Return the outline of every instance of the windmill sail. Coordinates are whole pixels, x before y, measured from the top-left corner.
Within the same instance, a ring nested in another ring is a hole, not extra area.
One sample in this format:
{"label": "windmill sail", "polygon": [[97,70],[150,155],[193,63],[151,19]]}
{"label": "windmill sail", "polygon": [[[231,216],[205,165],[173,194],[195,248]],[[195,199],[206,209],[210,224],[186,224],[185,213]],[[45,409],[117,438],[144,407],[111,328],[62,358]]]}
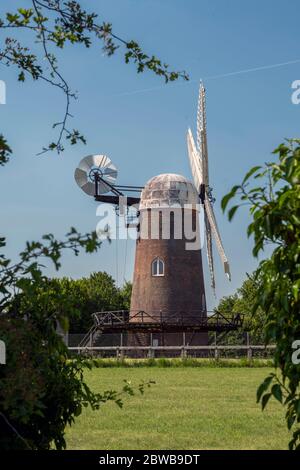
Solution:
{"label": "windmill sail", "polygon": [[212,238],[212,234],[210,225],[208,219],[207,215],[205,212],[204,216],[206,231],[206,242],[207,252],[208,262],[211,280],[211,286],[213,290],[213,291],[215,295],[215,281],[214,268],[213,257]]}
{"label": "windmill sail", "polygon": [[189,129],[188,128],[187,138],[187,142],[188,152],[191,170],[195,186],[199,194],[200,190],[200,187],[203,181],[203,174],[201,158],[196,147],[191,130]]}
{"label": "windmill sail", "polygon": [[218,252],[223,263],[224,270],[226,275],[228,276],[229,280],[231,280],[231,277],[229,263],[225,253],[220,234],[218,228],[214,212],[211,203],[208,199],[209,198],[205,198],[204,207],[205,205],[205,211],[209,224],[212,233],[215,240]]}
{"label": "windmill sail", "polygon": [[205,185],[209,184],[208,159],[207,141],[206,122],[206,106],[205,89],[202,82],[200,82],[198,103],[197,114],[197,145],[198,151],[201,157],[203,172],[203,181],[202,181]]}
{"label": "windmill sail", "polygon": [[229,264],[224,249],[213,210],[209,193],[208,151],[207,144],[206,119],[206,106],[205,89],[201,81],[199,91],[199,95],[197,113],[197,146],[195,144],[191,130],[189,128],[187,135],[187,144],[191,170],[195,186],[199,194],[203,184],[206,192],[204,200],[206,237],[208,263],[210,272],[212,289],[215,293],[215,281],[213,255],[212,244],[212,236],[215,240],[217,249],[223,264],[225,272],[230,280],[231,279]]}

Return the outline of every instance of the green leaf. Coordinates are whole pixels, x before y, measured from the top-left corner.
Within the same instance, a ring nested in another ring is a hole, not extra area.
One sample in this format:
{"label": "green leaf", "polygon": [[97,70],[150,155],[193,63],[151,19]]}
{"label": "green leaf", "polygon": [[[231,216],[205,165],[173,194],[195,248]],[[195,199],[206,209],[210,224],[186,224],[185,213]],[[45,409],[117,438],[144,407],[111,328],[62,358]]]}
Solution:
{"label": "green leaf", "polygon": [[18,14],[14,14],[8,13],[6,15],[7,20],[11,23],[15,23],[20,17]]}
{"label": "green leaf", "polygon": [[246,174],[242,182],[243,185],[254,173],[260,169],[261,169],[261,166],[256,166],[252,168],[251,168]]}
{"label": "green leaf", "polygon": [[233,187],[228,194],[223,197],[221,203],[221,207],[223,211],[224,212],[227,206],[229,201],[234,197],[237,191],[237,190],[241,187],[237,185]]}
{"label": "green leaf", "polygon": [[25,80],[25,76],[24,71],[23,71],[19,73],[18,77],[18,81],[24,82]]}
{"label": "green leaf", "polygon": [[274,377],[274,374],[270,374],[262,383],[257,390],[257,403],[260,401],[261,397],[266,390],[267,390],[271,383]]}
{"label": "green leaf", "polygon": [[78,405],[75,410],[74,414],[76,417],[80,416],[80,415],[82,412],[82,406],[80,405]]}
{"label": "green leaf", "polygon": [[262,410],[264,410],[269,400],[272,395],[271,393],[269,393],[265,394],[262,398]]}
{"label": "green leaf", "polygon": [[274,384],[271,390],[272,395],[281,403],[283,398],[281,386],[278,384]]}
{"label": "green leaf", "polygon": [[287,425],[289,430],[291,429],[296,419],[296,416],[294,415],[290,415],[292,416],[288,416],[287,421]]}
{"label": "green leaf", "polygon": [[228,220],[231,221],[234,216],[235,213],[239,207],[239,205],[235,205],[237,206],[233,206],[228,212]]}

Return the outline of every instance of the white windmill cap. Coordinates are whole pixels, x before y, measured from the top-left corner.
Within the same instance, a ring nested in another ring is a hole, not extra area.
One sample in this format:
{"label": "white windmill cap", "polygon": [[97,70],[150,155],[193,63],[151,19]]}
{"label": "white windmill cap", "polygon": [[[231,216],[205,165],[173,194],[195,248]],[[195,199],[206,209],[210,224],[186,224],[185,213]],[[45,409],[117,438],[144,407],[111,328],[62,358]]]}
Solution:
{"label": "white windmill cap", "polygon": [[181,175],[168,173],[156,176],[150,179],[146,184],[141,195],[140,210],[162,207],[183,207],[188,204],[194,205],[199,203],[199,198],[194,184]]}

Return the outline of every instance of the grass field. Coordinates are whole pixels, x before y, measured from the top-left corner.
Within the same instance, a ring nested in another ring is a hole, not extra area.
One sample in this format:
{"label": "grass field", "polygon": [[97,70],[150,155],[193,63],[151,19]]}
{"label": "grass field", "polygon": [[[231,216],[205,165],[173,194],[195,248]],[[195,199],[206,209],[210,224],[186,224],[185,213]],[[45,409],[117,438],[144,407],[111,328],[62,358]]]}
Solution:
{"label": "grass field", "polygon": [[263,413],[255,400],[257,384],[269,373],[269,368],[217,368],[170,367],[112,368],[93,369],[85,377],[94,391],[103,391],[107,389],[121,390],[123,379],[131,380],[133,386],[143,381],[154,380],[156,384],[147,389],[144,396],[138,394],[124,399],[124,408],[120,409],[113,403],[106,403],[100,411],[93,412],[87,408],[77,420],[76,424],[67,430],[67,441],[68,449],[101,449],[105,450],[122,449],[183,449],[286,449],[289,437],[286,430],[281,405],[275,401],[271,401],[268,408]]}

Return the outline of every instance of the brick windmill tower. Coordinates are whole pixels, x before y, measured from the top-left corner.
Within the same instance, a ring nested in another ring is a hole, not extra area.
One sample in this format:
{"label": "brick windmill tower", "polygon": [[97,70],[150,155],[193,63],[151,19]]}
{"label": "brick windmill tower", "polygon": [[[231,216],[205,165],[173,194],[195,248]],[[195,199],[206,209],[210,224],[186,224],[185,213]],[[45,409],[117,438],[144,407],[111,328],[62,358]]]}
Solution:
{"label": "brick windmill tower", "polygon": [[175,174],[162,174],[151,179],[145,186],[141,194],[140,209],[140,232],[136,244],[136,250],[131,307],[132,321],[139,321],[139,317],[135,317],[135,312],[144,311],[149,321],[154,321],[161,315],[165,321],[170,321],[178,316],[184,315],[186,319],[194,320],[201,315],[206,315],[206,306],[199,222],[199,198],[194,185],[183,176]]}

